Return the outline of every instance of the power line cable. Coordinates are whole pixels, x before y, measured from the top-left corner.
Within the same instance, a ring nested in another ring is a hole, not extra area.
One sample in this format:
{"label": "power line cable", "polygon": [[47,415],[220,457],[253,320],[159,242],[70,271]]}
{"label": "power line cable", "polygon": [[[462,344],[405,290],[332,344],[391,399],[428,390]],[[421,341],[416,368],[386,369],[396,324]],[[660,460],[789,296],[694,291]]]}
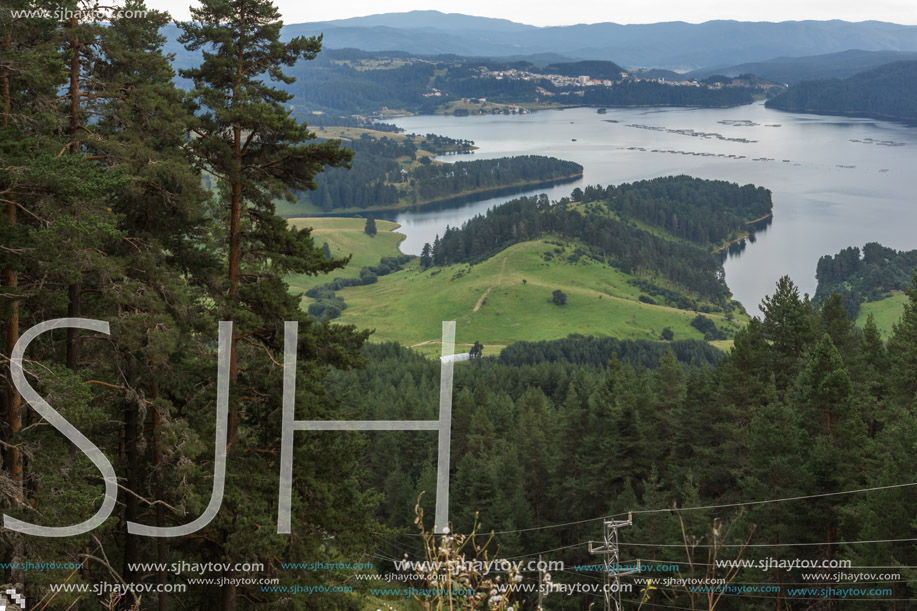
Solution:
{"label": "power line cable", "polygon": [[642,510],[638,510],[616,514],[613,517],[623,516],[629,513],[636,514],[642,514],[668,512],[679,511],[679,512],[688,511],[725,508],[746,506],[793,501],[803,500],[869,492],[883,490],[917,486],[917,482],[892,485],[859,489],[830,493],[826,493],[757,501],[741,502],[724,504],[690,507]]}
{"label": "power line cable", "polygon": [[[811,547],[831,545],[847,545],[864,544],[887,543],[910,542],[917,542],[917,538],[904,538],[900,539],[866,540],[805,543],[759,544],[693,544],[689,547],[695,548],[752,547]],[[685,548],[686,544],[634,543],[628,543],[622,542],[621,545],[637,547],[672,547]]]}
{"label": "power line cable", "polygon": [[[786,502],[846,495],[917,486],[917,482],[874,487],[827,493],[753,501],[690,507],[676,507],[656,509],[638,510],[593,518],[519,529],[496,531],[490,531],[482,534],[502,535],[558,528],[599,521],[625,516],[629,513],[636,514],[648,514],[681,511],[691,511],[737,507]],[[401,536],[411,536],[416,537],[423,536],[418,533],[406,533]]]}

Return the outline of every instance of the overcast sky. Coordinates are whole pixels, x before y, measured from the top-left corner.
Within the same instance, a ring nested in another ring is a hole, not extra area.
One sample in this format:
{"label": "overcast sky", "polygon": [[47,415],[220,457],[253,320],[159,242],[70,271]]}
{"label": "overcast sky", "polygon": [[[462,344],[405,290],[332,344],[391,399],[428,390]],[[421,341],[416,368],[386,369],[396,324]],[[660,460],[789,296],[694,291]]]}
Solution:
{"label": "overcast sky", "polygon": [[[661,21],[684,21],[697,23],[713,19],[731,19],[747,21],[777,21],[815,19],[819,20],[838,19],[850,21],[878,20],[913,25],[917,24],[917,0],[646,0],[634,2],[623,0],[566,0],[559,3],[540,0],[465,0],[458,5],[454,2],[410,0],[348,0],[344,2],[320,2],[297,0],[273,0],[281,11],[285,23],[320,21],[383,13],[416,10],[435,10],[506,19],[538,26],[607,22],[626,23],[653,23]],[[147,0],[150,7],[169,11],[173,18],[185,19],[189,17],[189,0]]]}

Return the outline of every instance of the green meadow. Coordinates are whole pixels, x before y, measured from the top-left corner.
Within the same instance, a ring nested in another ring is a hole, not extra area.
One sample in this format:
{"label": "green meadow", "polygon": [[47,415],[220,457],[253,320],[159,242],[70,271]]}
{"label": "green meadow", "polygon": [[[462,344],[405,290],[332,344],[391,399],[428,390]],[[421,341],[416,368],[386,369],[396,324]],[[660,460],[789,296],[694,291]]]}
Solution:
{"label": "green meadow", "polygon": [[[672,328],[675,339],[704,338],[690,323],[697,313],[638,301],[641,291],[627,282],[630,277],[610,266],[584,257],[573,263],[568,258],[577,245],[548,238],[514,245],[483,262],[422,270],[417,259],[407,264],[404,270],[380,278],[376,284],[345,288],[336,292],[348,305],[337,322],[375,329],[374,341],[396,341],[430,354],[439,353],[442,321],[455,319],[457,352],[479,340],[490,355],[514,341],[559,339],[574,333],[622,338],[658,340],[664,327]],[[327,240],[335,257],[354,253],[354,258],[345,271],[321,277],[290,277],[291,289],[300,292],[338,276],[357,276],[361,266],[377,264],[381,257],[395,255],[402,236],[394,232],[398,225],[377,221],[380,233],[374,238],[364,235],[362,219],[323,219],[290,220],[301,227],[313,224],[316,245]],[[747,319],[742,315],[731,321],[721,314],[705,314],[720,327],[736,331]],[[561,290],[568,296],[565,306],[553,304],[553,290]],[[303,308],[312,300],[303,297]],[[554,254],[547,262],[545,252]]]}
{"label": "green meadow", "polygon": [[884,339],[888,338],[892,330],[893,325],[898,322],[904,311],[904,306],[908,300],[907,295],[899,291],[893,291],[889,297],[878,301],[862,303],[855,325],[861,328],[865,325],[869,313],[873,315],[876,325]]}
{"label": "green meadow", "polygon": [[290,275],[286,279],[290,287],[291,291],[301,293],[315,286],[323,284],[335,277],[358,277],[362,267],[379,264],[381,257],[399,255],[398,246],[406,236],[395,231],[401,226],[391,221],[376,220],[377,236],[369,236],[364,232],[365,218],[295,218],[288,220],[289,225],[302,229],[308,227],[312,228],[312,235],[315,245],[320,248],[324,242],[328,242],[332,257],[337,258],[352,257],[347,266],[328,275],[312,276],[301,274]]}

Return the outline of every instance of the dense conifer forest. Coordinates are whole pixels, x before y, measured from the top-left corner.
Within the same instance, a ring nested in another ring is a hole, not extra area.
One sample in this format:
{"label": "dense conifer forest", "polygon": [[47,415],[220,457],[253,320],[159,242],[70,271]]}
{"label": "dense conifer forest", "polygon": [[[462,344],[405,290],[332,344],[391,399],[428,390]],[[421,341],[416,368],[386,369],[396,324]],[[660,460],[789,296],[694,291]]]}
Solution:
{"label": "dense conifer forest", "polygon": [[[589,88],[582,96],[582,103],[588,105],[616,107],[641,106],[677,106],[722,107],[738,106],[753,103],[756,92],[752,87],[733,87],[718,89],[705,86],[675,86],[668,84],[650,81],[626,82],[614,87],[602,88],[597,87]],[[565,93],[569,96],[571,92],[561,92],[561,96]]]}
{"label": "dense conifer forest", "polygon": [[[737,588],[767,586],[766,593],[725,595],[716,609],[832,608],[887,609],[914,595],[910,583],[892,580],[858,587],[889,587],[891,596],[864,600],[814,599],[788,594],[788,586],[838,587],[837,569],[807,583],[798,569],[761,570],[768,559],[817,561],[849,559],[853,568],[842,572],[909,572],[916,563],[912,509],[917,491],[911,481],[917,458],[913,448],[917,345],[917,288],[910,288],[906,313],[886,347],[872,322],[855,331],[838,296],[831,296],[818,309],[785,277],[761,306],[765,314],[736,334],[734,347],[722,360],[704,361],[698,353],[649,357],[657,348],[620,345],[606,362],[598,341],[585,337],[508,347],[498,358],[482,358],[456,369],[452,443],[452,519],[458,532],[468,532],[477,516],[483,532],[495,531],[500,557],[526,558],[548,549],[545,558],[564,559],[567,569],[552,579],[569,584],[602,575],[570,568],[597,563],[581,542],[601,536],[601,516],[633,514],[633,526],[620,532],[622,564],[680,565],[679,578],[724,578],[729,571],[708,565],[712,545],[719,559],[744,559],[756,566],[728,582]],[[439,365],[394,344],[366,346],[367,369],[331,375],[328,385],[350,412],[381,419],[436,418]],[[366,435],[366,485],[384,493],[376,515],[385,524],[402,527],[405,535],[386,539],[383,556],[399,558],[418,549],[411,522],[418,493],[435,485],[436,442],[433,434]],[[643,608],[708,608],[705,595],[662,582],[670,573],[648,570],[640,574],[656,580]],[[591,598],[549,597],[553,609],[586,610]],[[887,486],[884,490],[824,497],[818,495]],[[432,515],[432,497],[424,496],[425,515]],[[639,608],[640,596],[635,593],[626,608]],[[535,608],[531,597],[523,608]]]}
{"label": "dense conifer forest", "polygon": [[[373,546],[375,495],[360,489],[359,451],[352,436],[324,435],[296,439],[294,462],[311,468],[295,470],[292,498],[296,538],[277,533],[280,380],[284,321],[299,321],[297,416],[324,418],[335,410],[320,382],[329,366],[344,368],[365,361],[358,351],[368,332],[318,323],[301,310],[282,279],[289,273],[325,273],[342,265],[326,259],[307,231],[292,231],[274,212],[274,200],[314,186],[313,177],[325,167],[342,167],[352,156],[335,142],[313,143],[307,128],[290,117],[284,107],[291,96],[270,84],[298,60],[316,57],[321,42],[301,37],[281,44],[279,14],[271,4],[206,0],[183,27],[182,43],[206,51],[201,63],[181,73],[194,89],[178,90],[158,32],[169,17],[133,1],[126,9],[148,11],[144,19],[116,18],[109,25],[80,19],[11,19],[6,6],[0,12],[5,47],[0,72],[0,191],[5,212],[0,219],[2,412],[2,464],[0,502],[5,515],[40,526],[80,525],[102,509],[97,527],[63,538],[30,536],[5,528],[0,535],[0,580],[25,593],[31,609],[192,608],[346,608],[348,604],[321,593],[291,603],[257,588],[238,588],[234,567],[209,575],[226,581],[190,589],[187,594],[162,593],[113,599],[79,592],[50,592],[49,584],[187,583],[188,575],[139,568],[134,563],[164,561],[258,563],[283,583],[324,582],[328,575],[280,570],[276,558],[330,560],[342,554],[357,557]],[[69,328],[37,335],[24,354],[25,381],[102,453],[96,464],[28,404],[13,383],[10,358],[17,343],[35,324],[65,317],[107,322],[107,333]],[[128,522],[165,529],[193,522],[207,507],[214,485],[215,460],[226,448],[226,481],[218,516],[188,537],[152,538],[129,532]],[[224,441],[215,445],[218,321],[234,321],[219,351],[231,361],[227,374],[230,395]],[[80,571],[27,571],[8,564],[30,561],[82,564]],[[119,501],[110,513],[100,504],[110,482]],[[98,461],[108,461],[119,479],[103,482]],[[202,188],[205,170],[215,189]]]}

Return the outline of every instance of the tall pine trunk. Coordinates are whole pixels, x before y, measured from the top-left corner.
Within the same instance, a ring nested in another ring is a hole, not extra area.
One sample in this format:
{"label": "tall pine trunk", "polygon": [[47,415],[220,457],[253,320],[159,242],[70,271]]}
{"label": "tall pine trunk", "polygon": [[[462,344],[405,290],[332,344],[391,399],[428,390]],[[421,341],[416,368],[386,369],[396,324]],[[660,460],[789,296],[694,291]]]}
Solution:
{"label": "tall pine trunk", "polygon": [[[157,499],[162,500],[164,496],[164,487],[162,471],[162,442],[161,437],[162,417],[159,406],[155,403],[159,397],[159,388],[156,380],[157,364],[155,360],[151,364],[152,379],[151,384],[151,397],[153,404],[152,427],[155,491]],[[162,568],[168,563],[168,546],[165,538],[160,537],[156,539],[157,545],[157,561]],[[156,526],[160,528],[165,527],[165,507],[159,502],[155,508],[155,514]],[[158,595],[158,611],[169,611],[169,594],[162,590]],[[159,583],[165,586],[168,582],[168,570],[163,568],[158,572]]]}
{"label": "tall pine trunk", "polygon": [[[80,127],[80,106],[81,102],[80,79],[80,40],[77,32],[78,18],[73,16],[69,22],[73,32],[70,42],[71,52],[71,59],[69,75],[70,118],[69,133],[70,137],[69,150],[71,154],[77,154],[80,149],[79,135]],[[74,372],[78,370],[81,356],[79,331],[75,328],[67,328],[66,355],[67,367]],[[82,281],[78,280],[68,287],[68,317],[80,317],[82,285]]]}
{"label": "tall pine trunk", "polygon": [[[72,34],[70,41],[71,57],[69,73],[70,120],[69,129],[70,140],[69,149],[70,154],[78,154],[80,150],[80,143],[79,139],[81,99],[80,80],[80,41],[77,29],[80,20],[76,15],[70,18]],[[75,373],[80,367],[81,355],[80,336],[77,328],[68,328],[66,334],[66,367]],[[78,279],[74,283],[68,286],[68,305],[67,316],[71,318],[81,318],[82,281]],[[88,561],[85,556],[90,552],[88,546],[84,546],[76,555],[82,562],[81,575],[85,582],[90,582],[90,573]],[[74,456],[77,450],[75,446],[71,445],[70,451]],[[75,215],[78,220],[79,216],[78,210]],[[77,275],[81,273],[77,265]]]}
{"label": "tall pine trunk", "polygon": [[[21,453],[16,445],[18,433],[22,427],[22,416],[21,397],[11,382],[8,388],[8,421],[10,429],[10,438],[11,446],[8,453],[9,469],[9,474],[15,488],[15,499],[18,504],[23,502],[23,470]],[[8,355],[12,355],[13,350],[19,338],[19,299],[11,299],[9,317],[6,323],[6,347]],[[14,294],[18,286],[18,274],[13,268],[7,268],[4,274],[4,283]],[[6,214],[11,225],[16,226],[17,209],[15,202],[11,201],[6,205]]]}
{"label": "tall pine trunk", "polygon": [[[230,211],[230,234],[229,267],[230,296],[238,298],[241,273],[241,224],[243,156],[241,137],[242,133],[241,123],[235,122],[233,129],[233,151],[235,166],[232,177]],[[229,416],[228,429],[227,454],[236,446],[239,416],[237,408],[231,407]],[[227,580],[222,587],[223,611],[236,611],[236,587]],[[230,362],[229,373],[230,385],[237,381],[237,350],[238,338],[234,327],[230,341]],[[236,70],[236,84],[233,97],[234,101],[240,87],[244,68],[244,45],[240,44],[237,56],[238,62]],[[231,577],[231,573],[223,576]]]}
{"label": "tall pine trunk", "polygon": [[[138,416],[140,399],[131,396],[126,399],[124,405],[124,461],[126,465],[126,489],[137,492],[141,487],[139,468],[138,446],[140,434]],[[138,571],[134,568],[140,561],[140,536],[128,533],[125,527],[124,537],[123,574],[124,582],[129,584],[138,582]],[[127,494],[124,500],[125,506],[124,515],[125,521],[139,522],[139,503],[137,497],[133,494]],[[124,602],[129,603],[129,597],[125,597]]]}
{"label": "tall pine trunk", "polygon": [[[18,432],[22,429],[21,397],[11,382],[8,388],[8,423],[10,428],[11,444],[7,455],[9,464],[9,474],[15,489],[14,495],[17,503],[23,503],[23,470],[21,453],[16,445]],[[0,116],[0,127],[7,127],[11,108],[10,74],[5,62],[0,70],[0,100],[2,100],[2,116]],[[13,297],[10,301],[10,311],[6,326],[7,354],[11,356],[13,349],[19,338],[19,300]],[[13,231],[17,223],[17,208],[15,194],[10,194],[6,206],[6,214]],[[15,295],[18,285],[18,273],[11,267],[4,270],[4,283]],[[11,33],[8,29],[2,41],[2,50],[5,57],[9,57],[8,53],[12,43]]]}

